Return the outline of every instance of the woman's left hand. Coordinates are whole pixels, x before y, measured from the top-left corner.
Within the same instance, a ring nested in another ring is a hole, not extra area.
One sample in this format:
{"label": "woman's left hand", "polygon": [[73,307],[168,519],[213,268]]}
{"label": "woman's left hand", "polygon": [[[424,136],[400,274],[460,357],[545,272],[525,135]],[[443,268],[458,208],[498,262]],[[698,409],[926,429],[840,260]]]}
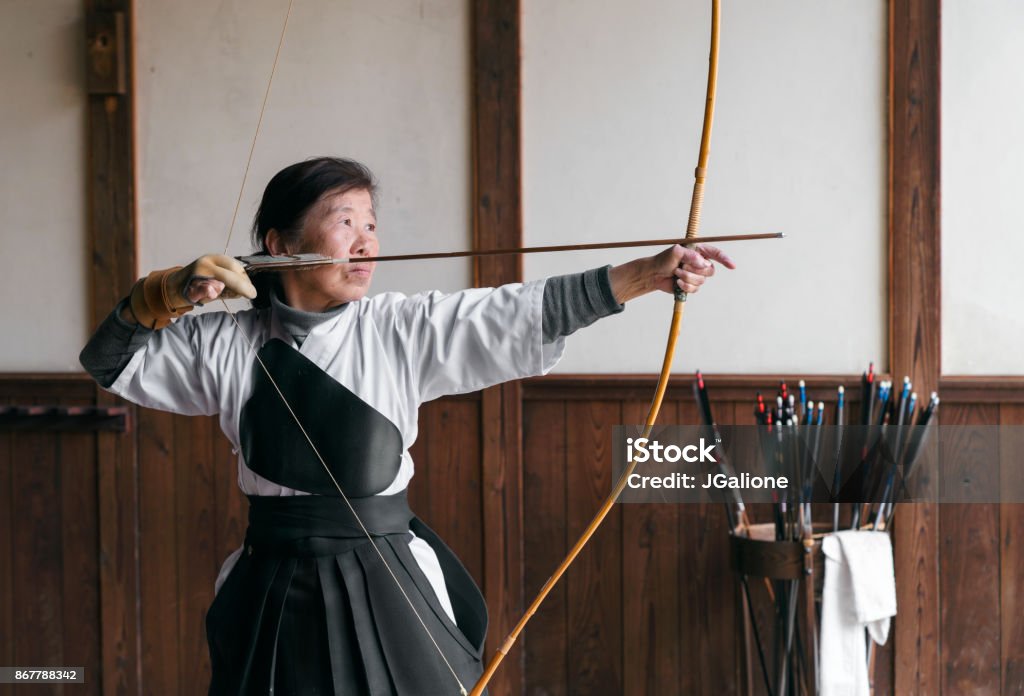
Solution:
{"label": "woman's left hand", "polygon": [[697,244],[690,247],[683,247],[676,245],[655,257],[656,262],[660,260],[665,271],[671,270],[672,276],[666,278],[657,285],[658,289],[667,292],[673,292],[675,285],[687,293],[696,293],[703,283],[715,273],[714,261],[717,261],[727,268],[734,269],[735,265],[731,258],[720,249],[710,245]]}
{"label": "woman's left hand", "polygon": [[677,286],[687,293],[697,292],[706,280],[715,274],[715,261],[730,269],[736,268],[732,259],[719,248],[704,244],[696,244],[686,247],[676,244],[655,256],[640,259],[612,268],[609,273],[613,292],[620,304],[654,290],[672,293]]}

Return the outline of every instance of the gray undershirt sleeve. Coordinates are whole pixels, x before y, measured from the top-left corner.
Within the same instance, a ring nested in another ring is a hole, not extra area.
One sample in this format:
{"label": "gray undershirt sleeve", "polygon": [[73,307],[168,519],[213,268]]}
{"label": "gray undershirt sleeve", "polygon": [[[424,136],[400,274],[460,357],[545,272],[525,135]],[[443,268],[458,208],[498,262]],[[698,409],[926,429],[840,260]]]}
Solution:
{"label": "gray undershirt sleeve", "polygon": [[99,326],[81,352],[79,358],[84,369],[104,388],[109,388],[116,380],[136,352],[146,344],[156,330],[127,322],[121,318],[120,314],[127,302],[127,298],[122,300]]}
{"label": "gray undershirt sleeve", "polygon": [[543,319],[543,343],[550,343],[561,337],[567,336],[601,318],[623,311],[624,305],[619,303],[612,292],[609,275],[610,265],[580,273],[549,278],[545,284],[542,303]]}

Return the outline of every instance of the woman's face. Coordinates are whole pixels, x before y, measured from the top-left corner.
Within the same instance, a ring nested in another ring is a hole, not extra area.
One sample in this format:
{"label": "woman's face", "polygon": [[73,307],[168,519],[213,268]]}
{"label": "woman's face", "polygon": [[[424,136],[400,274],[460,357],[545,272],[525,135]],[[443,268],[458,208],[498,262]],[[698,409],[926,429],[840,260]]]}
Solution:
{"label": "woman's face", "polygon": [[[310,209],[305,222],[300,249],[288,249],[286,253],[316,253],[335,258],[352,258],[377,256],[379,247],[376,233],[376,222],[372,198],[368,190],[358,189],[335,194],[327,193]],[[360,299],[368,292],[375,266],[373,262],[340,264],[291,273],[285,283],[289,303],[299,307],[320,309]]]}

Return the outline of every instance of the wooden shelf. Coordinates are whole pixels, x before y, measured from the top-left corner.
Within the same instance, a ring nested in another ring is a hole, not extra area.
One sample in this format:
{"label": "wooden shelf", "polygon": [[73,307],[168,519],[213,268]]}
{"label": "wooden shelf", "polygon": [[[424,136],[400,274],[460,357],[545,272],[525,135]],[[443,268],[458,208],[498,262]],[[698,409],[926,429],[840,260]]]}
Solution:
{"label": "wooden shelf", "polygon": [[23,430],[35,430],[77,432],[91,432],[100,431],[123,432],[130,430],[129,408],[123,407],[73,406],[56,406],[34,405],[29,406],[7,405],[0,405],[0,431]]}

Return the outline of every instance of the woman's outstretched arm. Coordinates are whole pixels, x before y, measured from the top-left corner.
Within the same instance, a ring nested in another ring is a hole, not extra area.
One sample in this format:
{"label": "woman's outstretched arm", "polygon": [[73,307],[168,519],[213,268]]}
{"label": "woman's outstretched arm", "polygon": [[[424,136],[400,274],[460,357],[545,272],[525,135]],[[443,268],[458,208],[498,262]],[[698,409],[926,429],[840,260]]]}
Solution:
{"label": "woman's outstretched arm", "polygon": [[706,279],[715,273],[714,260],[731,269],[735,267],[733,260],[714,246],[700,245],[690,250],[677,245],[655,256],[637,259],[615,267],[607,266],[582,273],[549,278],[544,288],[543,309],[543,335],[545,344],[567,336],[599,319],[623,311],[625,302],[655,290],[671,292],[673,280],[681,290],[690,293],[697,292]]}
{"label": "woman's outstretched arm", "polygon": [[731,258],[720,249],[710,245],[697,244],[692,247],[673,246],[655,256],[641,258],[610,269],[610,279],[613,292],[621,303],[656,290],[672,293],[676,287],[688,293],[697,292],[706,279],[712,276],[716,270],[713,261],[717,261],[727,268],[734,269],[735,265]]}

